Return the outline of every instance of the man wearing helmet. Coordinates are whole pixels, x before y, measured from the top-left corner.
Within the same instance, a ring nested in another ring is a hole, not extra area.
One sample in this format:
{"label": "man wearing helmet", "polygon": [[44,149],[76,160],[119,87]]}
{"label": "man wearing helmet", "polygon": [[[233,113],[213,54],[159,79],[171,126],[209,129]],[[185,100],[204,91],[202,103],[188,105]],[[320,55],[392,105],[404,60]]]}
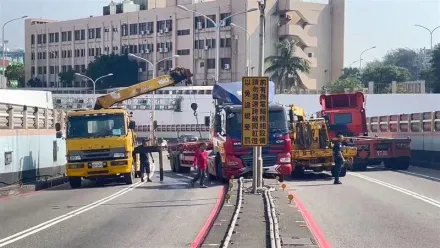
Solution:
{"label": "man wearing helmet", "polygon": [[149,144],[150,139],[148,138],[143,140],[142,139],[142,144],[138,146],[134,149],[132,154],[133,154],[134,163],[136,163],[136,154],[139,154],[140,162],[141,181],[144,182],[144,174],[146,171],[147,177],[147,182],[153,182],[150,178],[151,168],[150,169],[149,155],[151,158],[153,163],[154,163],[154,159],[152,153],[153,149]]}

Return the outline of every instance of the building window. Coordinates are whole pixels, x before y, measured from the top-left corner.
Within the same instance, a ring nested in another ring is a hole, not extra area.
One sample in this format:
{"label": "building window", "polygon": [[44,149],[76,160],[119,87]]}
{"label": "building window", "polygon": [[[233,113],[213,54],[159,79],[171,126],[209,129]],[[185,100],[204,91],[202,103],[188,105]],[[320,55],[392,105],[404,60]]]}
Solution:
{"label": "building window", "polygon": [[81,72],[80,69],[80,65],[75,65],[75,72],[81,73],[79,72]]}
{"label": "building window", "polygon": [[72,41],[72,31],[68,31],[68,41]]}
{"label": "building window", "polygon": [[80,51],[81,53],[81,57],[85,57],[85,49],[81,49]]}
{"label": "building window", "polygon": [[95,31],[96,39],[100,39],[101,37],[101,28],[96,28]]}
{"label": "building window", "polygon": [[42,52],[42,59],[46,59],[46,52]]}
{"label": "building window", "polygon": [[58,32],[56,33],[55,34],[55,42],[59,42],[59,32]]}
{"label": "building window", "polygon": [[81,40],[85,40],[85,29],[82,29],[81,32]]}
{"label": "building window", "polygon": [[95,48],[95,56],[100,56],[101,54],[101,48],[99,47],[100,48]]}
{"label": "building window", "polygon": [[313,53],[308,53],[308,57],[311,58],[313,57]]}
{"label": "building window", "polygon": [[53,43],[55,40],[54,33],[49,33],[49,43]]}
{"label": "building window", "polygon": [[40,65],[38,68],[38,74],[42,74],[43,69],[42,68]]}
{"label": "building window", "polygon": [[181,55],[179,56],[186,55],[190,55],[190,49],[184,49],[180,50],[177,50],[177,55]]}
{"label": "building window", "polygon": [[[220,14],[220,20],[222,20],[227,17],[231,15],[231,13],[222,13],[224,14]],[[228,18],[225,22],[225,26],[230,26],[232,22],[232,18]]]}
{"label": "building window", "polygon": [[128,36],[128,25],[126,24],[122,24],[121,27],[121,36]]}
{"label": "building window", "polygon": [[133,54],[137,53],[137,47],[138,49],[137,45],[129,45],[129,53],[135,53]]}
{"label": "building window", "polygon": [[194,25],[195,29],[201,29],[205,28],[205,18],[201,16],[196,16],[194,19]]}
{"label": "building window", "polygon": [[154,22],[148,22],[147,25],[147,30],[151,31],[149,32],[152,33],[154,32]]}
{"label": "building window", "polygon": [[43,44],[46,44],[47,42],[47,35],[45,34],[43,34]]}
{"label": "building window", "polygon": [[158,66],[159,70],[164,71],[169,71],[172,67],[172,60],[167,60],[163,61],[162,60],[159,64],[158,62]]}
{"label": "building window", "polygon": [[88,56],[94,56],[95,50],[94,48],[89,48],[88,51]]}
{"label": "building window", "polygon": [[139,32],[145,32],[147,29],[147,23],[139,23]]}
{"label": "building window", "polygon": [[31,36],[31,45],[34,45],[35,43],[35,36],[33,33]]}
{"label": "building window", "polygon": [[210,48],[215,48],[216,44],[216,40],[214,39],[207,39],[206,42],[206,46],[208,46]]}
{"label": "building window", "polygon": [[67,66],[64,65],[60,68],[62,68],[62,72],[66,72],[67,70]]}
{"label": "building window", "polygon": [[178,30],[177,33],[178,36],[190,35],[190,29],[186,29],[182,30]]}
{"label": "building window", "polygon": [[219,41],[221,41],[220,43],[220,47],[224,47],[223,48],[227,47],[231,47],[231,38],[223,38]]}
{"label": "building window", "polygon": [[47,67],[45,65],[43,68],[43,74],[47,74]]}
{"label": "building window", "polygon": [[72,50],[68,50],[67,53],[67,57],[70,58],[72,57]]}
{"label": "building window", "polygon": [[221,62],[221,68],[224,70],[229,70],[231,66],[231,58],[221,58],[220,64]]}
{"label": "building window", "polygon": [[80,40],[81,36],[81,31],[79,30],[75,30],[74,33],[74,40],[76,41]]}
{"label": "building window", "polygon": [[204,49],[205,45],[205,40],[196,40],[195,42],[194,49]]}
{"label": "building window", "polygon": [[215,59],[207,59],[207,69],[215,69]]}
{"label": "building window", "polygon": [[[206,19],[206,28],[213,28],[216,26],[208,19]],[[210,17],[215,23],[216,21],[216,15],[208,15],[209,19]]]}
{"label": "building window", "polygon": [[137,35],[138,33],[138,29],[137,31],[138,25],[139,24],[130,24],[130,35]]}
{"label": "building window", "polygon": [[33,51],[31,54],[31,60],[35,60],[35,53]]}
{"label": "building window", "polygon": [[32,76],[35,75],[35,68],[33,65],[31,68],[31,74]]}
{"label": "building window", "polygon": [[85,73],[86,71],[86,69],[85,65],[81,65],[81,73]]}
{"label": "building window", "polygon": [[88,39],[94,39],[95,37],[95,29],[91,28],[93,29],[88,29]]}
{"label": "building window", "polygon": [[55,67],[54,66],[50,66],[50,74],[54,74],[55,72]]}

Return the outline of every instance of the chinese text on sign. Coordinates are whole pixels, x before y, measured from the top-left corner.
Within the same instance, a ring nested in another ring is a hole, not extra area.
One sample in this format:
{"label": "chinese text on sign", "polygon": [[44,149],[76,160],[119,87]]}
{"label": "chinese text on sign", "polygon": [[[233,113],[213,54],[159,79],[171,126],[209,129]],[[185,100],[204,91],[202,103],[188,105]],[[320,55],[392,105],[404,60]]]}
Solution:
{"label": "chinese text on sign", "polygon": [[268,145],[268,122],[269,124],[268,115],[268,107],[269,81],[267,77],[243,77],[242,82],[242,146],[264,146]]}

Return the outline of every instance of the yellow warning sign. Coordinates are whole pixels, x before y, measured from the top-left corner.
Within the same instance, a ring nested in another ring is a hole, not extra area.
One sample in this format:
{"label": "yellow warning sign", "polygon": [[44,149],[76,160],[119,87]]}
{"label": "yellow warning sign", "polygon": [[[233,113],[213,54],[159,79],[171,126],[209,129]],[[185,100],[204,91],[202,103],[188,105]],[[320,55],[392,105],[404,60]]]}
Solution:
{"label": "yellow warning sign", "polygon": [[269,81],[268,77],[243,77],[242,82],[242,146],[267,146],[269,137],[268,134],[269,123],[268,116],[268,109]]}

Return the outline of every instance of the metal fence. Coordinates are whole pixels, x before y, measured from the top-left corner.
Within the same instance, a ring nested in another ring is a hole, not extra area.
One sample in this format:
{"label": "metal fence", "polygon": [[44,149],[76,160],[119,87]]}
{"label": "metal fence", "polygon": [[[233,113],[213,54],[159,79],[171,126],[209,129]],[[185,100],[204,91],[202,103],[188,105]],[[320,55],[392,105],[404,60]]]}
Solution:
{"label": "metal fence", "polygon": [[63,128],[65,121],[65,111],[61,110],[53,109],[47,109],[35,107],[19,105],[15,105],[0,103],[0,129],[55,129],[55,123],[59,122]]}
{"label": "metal fence", "polygon": [[374,94],[425,94],[426,92],[425,85],[425,81],[422,80],[420,81],[396,82],[394,81],[390,83],[378,83],[370,82],[369,85],[369,92],[367,93]]}

